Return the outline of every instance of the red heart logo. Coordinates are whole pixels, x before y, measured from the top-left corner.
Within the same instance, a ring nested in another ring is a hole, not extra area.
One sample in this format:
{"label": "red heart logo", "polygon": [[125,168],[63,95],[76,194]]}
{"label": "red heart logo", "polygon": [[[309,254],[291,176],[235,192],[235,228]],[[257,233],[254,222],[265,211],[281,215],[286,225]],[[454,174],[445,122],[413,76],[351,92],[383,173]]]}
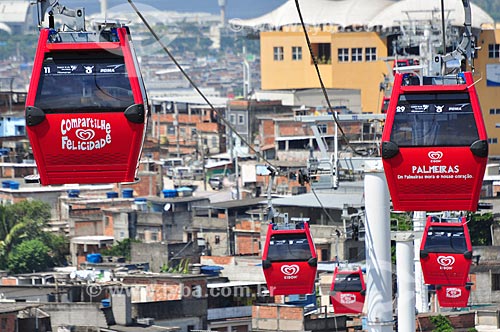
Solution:
{"label": "red heart logo", "polygon": [[446,291],[446,297],[449,298],[457,298],[461,296],[461,289],[457,288],[448,288]]}
{"label": "red heart logo", "polygon": [[340,303],[345,304],[351,304],[356,302],[356,298],[355,294],[341,294],[340,297]]}
{"label": "red heart logo", "polygon": [[439,264],[444,267],[453,265],[455,261],[455,258],[452,256],[438,256],[437,259],[438,264]]}
{"label": "red heart logo", "polygon": [[281,268],[281,272],[286,275],[294,275],[298,273],[300,269],[298,265],[283,265]]}
{"label": "red heart logo", "polygon": [[78,129],[77,131],[76,129],[75,135],[81,140],[86,141],[90,140],[95,137],[95,132],[91,129]]}
{"label": "red heart logo", "polygon": [[442,158],[443,157],[443,153],[440,151],[431,151],[428,153],[428,157],[433,160],[437,160]]}

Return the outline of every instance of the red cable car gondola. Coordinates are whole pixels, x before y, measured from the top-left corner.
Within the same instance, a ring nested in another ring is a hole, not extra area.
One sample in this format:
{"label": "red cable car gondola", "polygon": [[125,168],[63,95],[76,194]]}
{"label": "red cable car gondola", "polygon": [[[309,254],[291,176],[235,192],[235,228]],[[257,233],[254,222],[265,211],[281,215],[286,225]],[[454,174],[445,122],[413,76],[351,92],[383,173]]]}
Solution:
{"label": "red cable car gondola", "polygon": [[[424,78],[424,85],[404,85],[419,80],[415,76],[404,79],[401,73],[396,74],[382,139],[382,154],[384,169],[394,209],[401,211],[436,211],[459,210],[476,211],[488,155],[487,135],[471,72],[464,72],[452,79],[448,77],[440,78]],[[437,84],[439,80],[444,84]]]}
{"label": "red cable car gondola", "polygon": [[279,225],[273,223],[269,224],[262,259],[263,270],[270,296],[279,295],[306,294],[313,294],[317,268],[317,253],[310,232],[309,225],[306,221],[298,224],[289,224]]}
{"label": "red cable car gondola", "polygon": [[26,118],[27,130],[42,185],[74,183],[109,183],[134,181],[145,135],[147,115],[147,102],[145,90],[134,51],[132,47],[130,34],[127,27],[114,27],[96,32],[62,32],[47,28],[41,29],[26,104]]}
{"label": "red cable car gondola", "polygon": [[465,218],[461,218],[457,221],[453,222],[436,222],[435,217],[428,217],[421,244],[420,253],[420,260],[425,283],[435,285],[465,285],[467,280],[472,260],[472,247],[468,230]]}
{"label": "red cable car gondola", "polygon": [[330,294],[330,298],[335,314],[357,314],[362,313],[365,300],[366,288],[362,272],[360,268],[354,271],[350,270],[339,270],[337,266],[334,271]]}
{"label": "red cable car gondola", "polygon": [[470,294],[471,290],[471,283],[467,283],[464,285],[436,285],[436,292],[439,304],[442,307],[456,308],[460,308],[467,307]]}

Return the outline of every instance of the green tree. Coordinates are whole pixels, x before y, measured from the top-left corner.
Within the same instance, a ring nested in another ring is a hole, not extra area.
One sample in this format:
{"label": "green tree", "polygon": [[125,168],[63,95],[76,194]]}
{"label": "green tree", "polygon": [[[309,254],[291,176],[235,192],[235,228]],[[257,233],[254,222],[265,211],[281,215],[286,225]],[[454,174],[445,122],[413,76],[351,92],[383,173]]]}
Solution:
{"label": "green tree", "polygon": [[122,241],[117,241],[117,243],[108,249],[105,249],[101,251],[102,256],[103,255],[112,256],[116,256],[125,257],[126,261],[130,261],[131,257],[131,249],[132,243],[141,243],[139,242],[141,241],[133,239],[127,238]]}
{"label": "green tree", "polygon": [[0,268],[5,268],[7,264],[7,258],[14,247],[24,241],[39,238],[44,234],[44,228],[48,219],[50,218],[50,206],[46,203],[39,201],[23,201],[12,205],[0,206]]}
{"label": "green tree", "polygon": [[432,322],[435,327],[432,331],[433,332],[453,332],[454,330],[453,325],[452,327],[451,323],[448,318],[442,315],[437,315],[439,316],[432,316],[430,317],[430,321]]}
{"label": "green tree", "polygon": [[41,233],[41,240],[50,248],[49,254],[52,260],[52,264],[55,266],[66,266],[68,263],[67,258],[70,254],[69,247],[69,241],[67,237],[63,235],[59,235],[47,232]]}
{"label": "green tree", "polygon": [[9,270],[14,273],[22,273],[43,271],[50,267],[51,267],[52,260],[49,254],[50,248],[44,244],[41,240],[35,239],[31,240],[25,241],[15,247],[13,251],[8,255],[7,264]]}
{"label": "green tree", "polygon": [[468,223],[468,227],[471,239],[472,245],[475,246],[486,246],[491,245],[492,241],[491,236],[491,225],[496,224],[492,213],[486,213],[482,214],[472,214],[470,218],[470,222]]}

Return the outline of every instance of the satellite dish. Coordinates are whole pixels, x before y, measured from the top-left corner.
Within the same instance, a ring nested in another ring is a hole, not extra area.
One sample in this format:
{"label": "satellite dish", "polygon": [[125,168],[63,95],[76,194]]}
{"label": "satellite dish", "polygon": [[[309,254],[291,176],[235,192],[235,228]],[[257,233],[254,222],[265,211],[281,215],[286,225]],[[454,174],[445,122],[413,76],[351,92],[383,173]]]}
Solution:
{"label": "satellite dish", "polygon": [[171,205],[172,204],[168,203],[164,205],[164,211],[169,211],[171,207]]}

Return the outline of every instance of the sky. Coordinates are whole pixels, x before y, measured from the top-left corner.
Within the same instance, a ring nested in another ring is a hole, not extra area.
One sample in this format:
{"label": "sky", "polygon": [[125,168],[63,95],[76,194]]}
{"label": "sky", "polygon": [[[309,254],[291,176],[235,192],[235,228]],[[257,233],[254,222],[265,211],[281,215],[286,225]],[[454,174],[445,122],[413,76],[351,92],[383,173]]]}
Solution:
{"label": "sky", "polygon": [[[240,18],[244,19],[257,17],[267,13],[278,7],[288,1],[284,0],[226,0],[226,17],[230,19],[233,18]],[[134,5],[145,4],[163,10],[185,12],[198,12],[219,13],[218,0],[133,0]],[[85,7],[86,13],[91,14],[100,11],[100,4],[98,0],[59,0],[59,3],[69,8],[81,7]],[[108,0],[108,8],[122,4],[128,4],[128,0]]]}

